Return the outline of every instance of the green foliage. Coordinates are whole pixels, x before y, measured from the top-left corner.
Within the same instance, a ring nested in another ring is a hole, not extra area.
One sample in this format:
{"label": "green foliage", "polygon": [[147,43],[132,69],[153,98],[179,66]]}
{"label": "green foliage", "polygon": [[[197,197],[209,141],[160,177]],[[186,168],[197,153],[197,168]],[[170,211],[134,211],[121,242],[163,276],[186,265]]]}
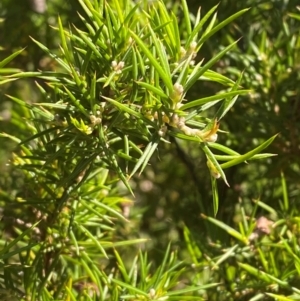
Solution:
{"label": "green foliage", "polygon": [[[130,191],[129,179],[138,171],[142,172],[161,142],[166,142],[168,136],[198,142],[208,161],[208,166],[214,178],[222,177],[227,185],[226,175],[210,148],[216,140],[220,121],[234,104],[238,95],[250,91],[239,89],[239,84],[208,69],[235,46],[235,42],[224,49],[206,63],[200,62],[194,67],[194,58],[205,40],[248,10],[244,10],[235,14],[219,24],[214,26],[214,18],[200,36],[200,33],[215,8],[205,17],[201,19],[198,13],[197,20],[186,41],[181,41],[180,30],[174,14],[169,15],[165,6],[160,2],[148,7],[148,11],[141,10],[139,6],[129,2],[119,3],[92,6],[89,2],[80,2],[89,19],[83,18],[88,32],[75,28],[72,32],[64,30],[60,19],[57,27],[61,40],[61,54],[57,55],[49,50],[46,46],[34,40],[56,63],[59,72],[23,72],[12,75],[13,78],[36,77],[47,79],[49,87],[53,89],[55,102],[40,102],[32,105],[24,104],[37,114],[36,118],[42,117],[49,121],[54,121],[54,116],[51,110],[55,109],[57,125],[51,128],[44,126],[32,134],[32,139],[40,138],[47,139],[46,143],[51,144],[59,138],[60,149],[69,148],[69,153],[61,154],[63,162],[76,161],[71,174],[63,176],[68,179],[62,185],[67,186],[91,163],[95,163],[115,172]],[[224,88],[216,95],[186,102],[185,95],[200,77],[213,82],[221,82]],[[225,157],[224,167],[232,166],[250,159],[269,144],[271,140],[253,151],[233,159]],[[224,100],[213,118],[209,118],[204,115],[208,109],[217,104]],[[40,154],[41,158],[48,156],[48,164],[57,159],[57,150],[51,155],[50,149],[44,148],[45,155]],[[47,91],[39,85],[42,94],[47,98]],[[189,20],[185,19],[185,29],[190,27]],[[216,199],[214,201],[216,214],[218,205]],[[11,98],[21,105],[22,100]],[[219,146],[220,151],[225,150]]]}
{"label": "green foliage", "polygon": [[195,238],[186,226],[184,229],[185,239],[193,264],[197,269],[199,279],[206,277],[213,281],[221,283],[219,291],[210,294],[210,299],[215,300],[269,300],[267,296],[272,297],[270,300],[298,300],[300,292],[299,285],[300,276],[299,263],[299,217],[293,217],[287,218],[291,204],[286,188],[285,178],[282,173],[282,188],[284,192],[284,201],[282,204],[282,210],[286,216],[280,216],[273,208],[268,206],[259,200],[255,200],[255,209],[251,214],[252,217],[256,215],[256,211],[261,207],[270,215],[275,222],[270,221],[264,217],[259,218],[256,223],[249,222],[245,213],[246,205],[241,203],[240,208],[241,216],[238,224],[239,230],[232,228],[225,223],[211,217],[203,216],[206,220],[227,232],[232,238],[230,242],[225,248],[223,242],[213,243],[209,249],[210,254],[203,252],[203,246],[195,244]]}
{"label": "green foliage", "polygon": [[[38,48],[32,65],[25,73],[20,57],[29,58],[27,50],[14,50],[0,62],[0,82],[7,90],[6,102],[14,104],[9,127],[2,126],[1,139],[18,146],[10,158],[10,167],[1,168],[11,177],[1,181],[2,233],[0,256],[0,295],[2,299],[35,300],[291,300],[299,298],[299,210],[293,194],[288,191],[291,170],[299,172],[299,165],[293,164],[272,179],[262,178],[261,174],[286,167],[285,159],[275,159],[271,153],[260,153],[269,146],[274,153],[295,148],[295,140],[286,144],[283,133],[274,141],[280,129],[276,126],[281,110],[289,110],[288,97],[298,95],[293,85],[287,90],[287,83],[297,72],[299,39],[295,25],[299,14],[291,13],[278,27],[279,37],[268,36],[273,23],[257,18],[266,30],[251,26],[249,32],[237,22],[269,7],[263,5],[251,10],[243,6],[227,13],[219,6],[210,7],[204,15],[199,9],[193,16],[186,2],[159,1],[139,3],[132,1],[101,1],[77,0],[76,5],[77,17],[70,17],[71,6],[63,5],[57,24],[49,22],[53,27],[44,39],[45,26],[39,27],[46,15],[33,18],[30,26],[41,29],[31,39]],[[257,199],[258,187],[265,187],[262,196],[283,198],[268,205],[267,198]],[[268,97],[279,90],[280,103],[274,97],[258,103],[256,95]],[[233,25],[248,38],[240,40],[232,30]],[[49,14],[53,14],[60,1],[49,4]],[[17,82],[25,83],[31,94],[17,87]],[[239,194],[238,184],[243,185],[243,193]],[[13,61],[18,67],[7,68]],[[6,6],[16,8],[7,0]],[[269,218],[255,219],[263,214]],[[286,65],[293,70],[285,73]],[[272,111],[265,120],[263,114]],[[288,54],[286,61],[281,53]],[[241,45],[248,45],[244,52]],[[272,84],[276,80],[276,91]]]}

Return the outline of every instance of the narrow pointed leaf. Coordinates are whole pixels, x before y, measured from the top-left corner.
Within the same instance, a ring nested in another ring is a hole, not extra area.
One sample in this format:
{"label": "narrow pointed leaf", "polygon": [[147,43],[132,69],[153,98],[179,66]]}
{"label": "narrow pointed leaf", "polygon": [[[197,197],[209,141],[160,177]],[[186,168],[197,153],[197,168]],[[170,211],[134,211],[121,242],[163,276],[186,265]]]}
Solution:
{"label": "narrow pointed leaf", "polygon": [[277,134],[275,135],[266,141],[256,148],[243,155],[239,156],[238,158],[227,162],[220,165],[222,169],[228,168],[248,160],[263,150],[271,144],[277,136]]}
{"label": "narrow pointed leaf", "polygon": [[229,226],[225,223],[222,222],[214,218],[207,216],[203,214],[201,214],[202,218],[203,218],[214,224],[220,228],[224,230],[230,235],[234,237],[240,241],[247,245],[248,244],[248,240],[247,237],[244,236],[233,228]]}
{"label": "narrow pointed leaf", "polygon": [[210,9],[207,13],[196,26],[193,30],[191,34],[190,34],[188,39],[186,45],[189,45],[195,38],[198,34],[201,29],[202,29],[204,25],[212,14],[215,12],[218,6],[219,5],[216,5]]}
{"label": "narrow pointed leaf", "polygon": [[206,40],[218,31],[224,27],[228,24],[235,20],[235,19],[239,17],[248,11],[251,8],[248,8],[244,9],[231,16],[225,20],[221,22],[217,25],[210,31],[206,33],[206,34],[202,36],[198,43],[198,46],[202,45]]}
{"label": "narrow pointed leaf", "polygon": [[1,61],[0,62],[0,68],[2,68],[8,64],[10,62],[17,56],[24,51],[25,48],[21,49],[15,52]]}
{"label": "narrow pointed leaf", "polygon": [[206,155],[208,160],[210,160],[210,161],[216,169],[221,176],[224,181],[228,187],[229,185],[227,181],[226,176],[222,168],[216,159],[214,155],[211,151],[206,143],[201,143],[200,145],[202,149]]}
{"label": "narrow pointed leaf", "polygon": [[150,142],[149,142],[143,153],[143,154],[139,159],[137,163],[134,168],[129,177],[130,178],[135,174],[140,167],[141,167],[141,171],[140,171],[141,173],[146,166],[152,155],[155,151],[156,150],[160,140],[161,139],[157,138]]}
{"label": "narrow pointed leaf", "polygon": [[140,47],[146,56],[149,60],[152,66],[153,66],[160,76],[162,80],[165,84],[169,91],[171,91],[173,90],[173,86],[171,78],[169,76],[164,70],[161,66],[158,60],[152,54],[149,50],[149,46],[144,43],[133,31],[130,31],[133,38]]}
{"label": "narrow pointed leaf", "polygon": [[221,51],[204,65],[202,68],[199,68],[198,72],[196,72],[193,76],[192,75],[184,86],[184,90],[186,91],[190,89],[201,76],[217,62],[228,52],[235,46],[238,41],[236,41],[234,42]]}
{"label": "narrow pointed leaf", "polygon": [[214,216],[216,216],[218,211],[219,205],[219,200],[218,189],[217,182],[216,177],[215,179],[212,175],[211,177],[211,181],[213,200],[213,208]]}
{"label": "narrow pointed leaf", "polygon": [[222,99],[238,95],[246,94],[250,92],[250,90],[239,90],[235,91],[232,91],[207,97],[191,101],[183,105],[180,109],[183,110],[189,109],[194,107],[198,107],[201,105],[217,100],[222,100]]}

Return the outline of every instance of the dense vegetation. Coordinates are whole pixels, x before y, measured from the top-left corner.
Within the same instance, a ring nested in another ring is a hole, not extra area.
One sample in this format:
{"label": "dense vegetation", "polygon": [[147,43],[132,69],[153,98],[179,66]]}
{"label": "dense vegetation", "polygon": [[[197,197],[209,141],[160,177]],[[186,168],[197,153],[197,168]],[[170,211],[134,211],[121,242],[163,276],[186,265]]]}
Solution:
{"label": "dense vegetation", "polygon": [[0,218],[0,300],[296,300],[300,299],[300,204],[299,199],[300,109],[299,96],[300,64],[300,14],[297,0],[204,1],[200,10],[198,1],[60,0],[46,1],[23,1],[3,0],[0,4],[0,54],[0,137],[2,146],[0,150]]}

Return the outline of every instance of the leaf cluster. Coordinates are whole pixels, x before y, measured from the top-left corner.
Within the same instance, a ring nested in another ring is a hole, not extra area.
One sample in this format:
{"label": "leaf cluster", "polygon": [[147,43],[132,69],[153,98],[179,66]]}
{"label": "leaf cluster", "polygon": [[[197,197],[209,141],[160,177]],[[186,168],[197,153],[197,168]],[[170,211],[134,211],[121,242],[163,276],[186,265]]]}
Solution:
{"label": "leaf cluster", "polygon": [[[208,230],[204,237],[198,240],[187,225],[182,226],[184,240],[192,265],[179,261],[169,245],[159,264],[153,261],[143,249],[147,240],[134,227],[140,213],[127,214],[133,204],[120,185],[120,180],[132,194],[137,172],[141,176],[158,152],[164,153],[170,145],[188,145],[202,153],[208,168],[200,172],[211,182],[212,215],[216,216],[219,209],[218,177],[228,184],[224,169],[243,163],[248,165],[253,160],[273,157],[270,153],[260,154],[275,140],[275,136],[260,142],[251,150],[237,152],[224,142],[228,134],[222,128],[224,118],[233,107],[239,96],[249,93],[251,89],[244,89],[243,74],[237,73],[234,80],[212,69],[222,58],[237,47],[238,40],[233,39],[209,58],[201,56],[203,48],[221,29],[246,13],[249,9],[243,9],[219,22],[216,15],[217,5],[202,16],[199,9],[192,22],[186,1],[174,6],[172,12],[163,1],[137,4],[133,1],[100,1],[78,0],[82,10],[79,17],[84,26],[64,25],[61,17],[53,30],[60,37],[60,48],[54,50],[33,37],[32,41],[51,59],[52,70],[28,72],[4,67],[23,52],[18,50],[0,62],[0,84],[8,85],[17,80],[35,79],[40,98],[38,102],[28,101],[15,95],[7,96],[18,106],[22,107],[22,115],[13,116],[13,121],[23,134],[1,133],[1,138],[8,138],[18,145],[18,150],[13,153],[10,164],[22,172],[22,184],[12,196],[9,191],[2,193],[4,229],[8,239],[1,239],[1,297],[12,299],[14,294],[21,300],[196,300],[208,298],[215,300],[245,296],[244,290],[247,285],[260,291],[259,299],[279,292],[299,293],[293,282],[298,279],[298,265],[291,271],[287,268],[281,273],[279,263],[287,267],[293,263],[287,256],[293,253],[297,261],[296,236],[285,238],[291,233],[287,230],[281,230],[285,254],[284,261],[268,265],[269,257],[263,255],[265,249],[275,247],[264,243],[256,245],[254,261],[242,262],[253,250],[249,240],[253,226],[249,225],[245,213],[239,231],[212,216],[202,215]],[[210,222],[227,232],[227,242],[212,247],[206,241],[213,238],[214,227],[209,227]],[[220,87],[211,95],[193,96],[192,89],[202,81]],[[128,250],[135,250],[131,245],[137,245],[140,249],[137,256],[124,256]],[[266,283],[270,285],[276,284],[279,291],[262,290]],[[255,214],[255,209],[251,214],[251,223]],[[263,264],[263,273],[258,267]],[[298,226],[293,221],[292,228]]]}

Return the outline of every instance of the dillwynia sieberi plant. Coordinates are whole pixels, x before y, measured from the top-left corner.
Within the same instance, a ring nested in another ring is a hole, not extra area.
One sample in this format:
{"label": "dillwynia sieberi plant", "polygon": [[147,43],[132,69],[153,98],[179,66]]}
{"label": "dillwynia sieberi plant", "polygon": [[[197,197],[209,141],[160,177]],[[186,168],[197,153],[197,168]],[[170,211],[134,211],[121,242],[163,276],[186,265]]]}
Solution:
{"label": "dillwynia sieberi plant", "polygon": [[[245,13],[247,9],[240,11],[220,23],[216,22],[216,7],[212,8],[206,15],[201,18],[200,9],[192,25],[186,3],[182,1],[181,18],[168,10],[163,1],[157,1],[143,5],[128,1],[95,2],[79,0],[86,15],[80,16],[87,29],[83,30],[74,27],[70,30],[65,30],[58,18],[58,29],[61,39],[61,50],[58,54],[51,51],[39,42],[34,40],[56,63],[56,71],[23,73],[16,74],[12,77],[30,77],[34,76],[44,79],[53,91],[52,96],[43,86],[37,85],[47,101],[29,105],[37,118],[48,120],[48,125],[35,135],[47,137],[50,143],[55,141],[60,147],[52,154],[47,151],[48,161],[56,160],[59,152],[63,162],[72,160],[72,171],[64,169],[63,176],[67,185],[82,175],[92,171],[94,166],[103,166],[115,172],[131,192],[128,181],[137,171],[142,172],[161,143],[169,143],[169,137],[197,142],[207,157],[207,164],[212,177],[213,189],[216,190],[216,178],[221,178],[227,183],[224,169],[247,160],[263,158],[270,154],[257,154],[272,142],[273,137],[249,153],[242,155],[216,142],[219,134],[220,121],[234,104],[239,95],[250,92],[241,88],[239,83],[209,69],[236,45],[235,41],[210,59],[198,57],[197,54],[205,41],[224,26]],[[224,89],[219,94],[197,99],[188,99],[187,94],[191,87],[197,83],[199,79],[213,81],[223,85]],[[209,117],[205,111],[216,105],[220,105],[214,116]],[[214,193],[214,207],[216,213],[218,206],[217,193]],[[225,155],[215,155],[211,149],[221,151]],[[12,97],[16,102],[25,103]],[[226,161],[222,165],[218,161]]]}
{"label": "dillwynia sieberi plant", "polygon": [[[241,11],[215,26],[215,7],[202,19],[199,11],[192,29],[186,5],[183,2],[183,24],[186,34],[181,38],[177,16],[168,12],[163,2],[158,1],[144,7],[131,1],[93,4],[89,1],[80,1],[87,16],[81,18],[87,27],[87,32],[76,28],[71,31],[64,30],[59,18],[58,29],[61,39],[61,54],[53,53],[39,42],[35,41],[57,64],[57,71],[16,74],[12,77],[22,77],[35,76],[45,79],[54,92],[51,101],[29,105],[37,116],[48,119],[49,123],[44,131],[35,133],[39,137],[44,136],[60,145],[58,152],[71,154],[75,165],[72,173],[63,170],[68,185],[87,171],[91,171],[93,163],[103,165],[116,172],[130,190],[128,179],[139,170],[143,170],[161,142],[168,142],[168,136],[198,142],[207,157],[209,170],[214,178],[222,177],[227,184],[223,169],[252,158],[262,158],[254,155],[269,144],[273,138],[251,152],[242,156],[223,146],[216,144],[220,120],[229,110],[239,95],[250,91],[240,89],[239,82],[235,82],[209,69],[234,46],[234,42],[208,61],[202,60],[194,66],[197,53],[206,39],[228,23],[247,11]],[[219,94],[194,100],[186,99],[186,93],[200,79],[205,79],[223,84],[226,90]],[[211,118],[205,118],[201,113],[223,101],[217,113]],[[224,157],[214,155],[210,148],[216,148],[226,153]],[[49,99],[48,93],[42,86],[38,85],[43,95]],[[131,171],[127,174],[129,162],[135,163]],[[126,163],[126,168],[121,167],[120,158]],[[226,160],[225,164],[219,164],[217,159]],[[205,24],[212,15],[211,21],[205,28]],[[56,159],[58,154],[54,155],[49,161]],[[23,102],[13,98],[17,102]]]}
{"label": "dillwynia sieberi plant", "polygon": [[[115,241],[115,221],[126,222],[126,216],[120,213],[120,208],[130,201],[114,193],[114,183],[120,178],[131,192],[129,180],[135,173],[143,171],[161,143],[170,143],[171,137],[197,143],[206,155],[212,183],[214,212],[218,210],[218,197],[216,179],[221,177],[227,184],[224,169],[242,162],[267,157],[271,154],[257,154],[272,142],[273,137],[255,149],[242,155],[216,142],[220,132],[221,120],[234,104],[238,96],[250,91],[240,88],[240,77],[236,82],[211,70],[212,66],[234,47],[236,42],[228,46],[211,58],[202,58],[197,54],[206,40],[223,27],[247,11],[243,10],[217,24],[215,6],[203,17],[199,11],[192,24],[185,0],[170,13],[164,1],[155,1],[145,5],[131,1],[102,1],[78,0],[83,9],[81,17],[85,30],[74,27],[68,30],[64,29],[60,19],[56,28],[61,40],[60,52],[52,51],[38,41],[34,40],[54,62],[55,71],[27,72],[15,72],[10,76],[1,76],[1,83],[28,77],[39,78],[37,86],[44,100],[37,103],[29,103],[13,96],[8,97],[25,107],[26,123],[14,116],[14,123],[29,132],[27,140],[1,133],[19,143],[21,151],[13,155],[12,163],[23,170],[26,183],[20,196],[14,199],[7,195],[8,202],[23,206],[24,220],[19,219],[14,227],[18,236],[0,252],[0,260],[15,259],[15,253],[21,257],[22,281],[17,270],[7,265],[6,274],[7,283],[14,287],[22,288],[23,293],[33,301],[37,294],[41,300],[61,299],[63,295],[76,301],[76,289],[72,281],[78,281],[79,287],[88,274],[87,284],[95,283],[102,300],[117,300],[121,298],[133,300],[161,299],[176,300],[182,296],[197,291],[196,301],[204,285],[178,290],[177,279],[183,271],[174,254],[168,251],[163,262],[151,278],[146,257],[142,254],[136,258],[129,271],[118,254],[108,254],[108,249],[139,242],[141,240]],[[212,81],[224,86],[219,94],[192,100],[187,92],[200,80]],[[117,259],[118,271],[99,268],[110,256]],[[0,63],[1,68],[17,55],[19,51]],[[216,105],[220,107],[213,112],[207,110]],[[83,300],[88,300],[88,293]],[[26,232],[21,226],[27,227]]]}

